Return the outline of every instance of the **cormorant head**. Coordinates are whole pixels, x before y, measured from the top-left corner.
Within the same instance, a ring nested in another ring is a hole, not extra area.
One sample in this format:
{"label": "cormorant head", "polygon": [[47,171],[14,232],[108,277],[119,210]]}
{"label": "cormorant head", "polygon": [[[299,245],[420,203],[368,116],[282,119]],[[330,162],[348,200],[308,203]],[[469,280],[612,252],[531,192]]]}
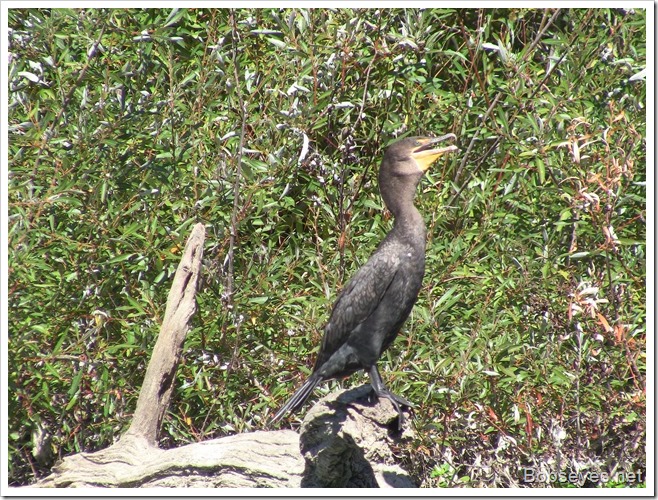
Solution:
{"label": "cormorant head", "polygon": [[383,165],[387,166],[390,174],[399,175],[422,174],[429,168],[432,163],[442,155],[459,149],[455,145],[450,145],[439,148],[439,144],[449,140],[453,140],[457,137],[453,134],[447,134],[437,138],[423,137],[409,137],[396,142],[389,146],[385,152]]}
{"label": "cormorant head", "polygon": [[409,137],[395,142],[386,149],[379,173],[379,183],[380,191],[386,205],[396,217],[410,207],[413,208],[413,199],[417,185],[425,172],[435,160],[445,154],[459,149],[453,145],[439,147],[439,143],[457,138],[454,134],[448,134],[437,138],[421,137]]}

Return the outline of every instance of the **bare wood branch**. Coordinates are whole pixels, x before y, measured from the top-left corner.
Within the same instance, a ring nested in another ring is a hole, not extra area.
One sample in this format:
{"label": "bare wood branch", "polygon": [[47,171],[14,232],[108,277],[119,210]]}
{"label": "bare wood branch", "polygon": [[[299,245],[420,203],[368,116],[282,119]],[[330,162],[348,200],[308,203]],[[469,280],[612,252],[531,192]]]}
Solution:
{"label": "bare wood branch", "polygon": [[151,445],[157,446],[158,437],[162,421],[170,401],[174,377],[180,358],[184,341],[190,329],[190,321],[196,310],[195,298],[198,280],[200,274],[205,236],[204,224],[199,223],[194,228],[186,244],[182,259],[178,267],[168,298],[164,319],[144,379],[131,425],[125,436],[144,439]]}

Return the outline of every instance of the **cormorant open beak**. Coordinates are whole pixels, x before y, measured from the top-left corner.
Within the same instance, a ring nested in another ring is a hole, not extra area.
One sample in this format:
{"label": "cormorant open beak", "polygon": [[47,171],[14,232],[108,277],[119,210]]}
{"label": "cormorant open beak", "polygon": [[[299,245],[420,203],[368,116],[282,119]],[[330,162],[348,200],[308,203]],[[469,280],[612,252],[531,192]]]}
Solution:
{"label": "cormorant open beak", "polygon": [[424,138],[417,140],[422,144],[411,152],[411,156],[422,170],[426,171],[434,161],[444,154],[458,150],[457,146],[451,145],[438,148],[433,146],[439,143],[448,140],[453,140],[457,138],[454,134],[447,134],[437,138]]}

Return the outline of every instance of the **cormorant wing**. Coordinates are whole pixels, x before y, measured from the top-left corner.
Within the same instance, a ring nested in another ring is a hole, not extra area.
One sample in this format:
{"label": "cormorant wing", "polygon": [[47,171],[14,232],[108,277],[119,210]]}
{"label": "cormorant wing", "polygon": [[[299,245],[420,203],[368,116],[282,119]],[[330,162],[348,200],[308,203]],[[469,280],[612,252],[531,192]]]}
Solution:
{"label": "cormorant wing", "polygon": [[361,324],[367,320],[380,304],[386,292],[393,282],[397,273],[400,261],[398,256],[391,252],[375,252],[367,262],[356,273],[341,291],[332,309],[329,321],[325,327],[323,339],[314,370],[318,369],[335,352],[346,342],[352,332]]}

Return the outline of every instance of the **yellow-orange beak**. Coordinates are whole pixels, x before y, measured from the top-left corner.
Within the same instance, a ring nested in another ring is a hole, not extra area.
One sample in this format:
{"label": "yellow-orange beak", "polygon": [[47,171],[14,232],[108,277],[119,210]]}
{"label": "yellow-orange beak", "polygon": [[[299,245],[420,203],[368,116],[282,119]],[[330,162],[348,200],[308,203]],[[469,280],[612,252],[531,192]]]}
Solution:
{"label": "yellow-orange beak", "polygon": [[437,138],[427,138],[419,139],[421,145],[412,151],[411,155],[422,170],[426,171],[434,161],[444,154],[458,150],[457,146],[451,145],[438,148],[433,146],[439,143],[448,140],[453,140],[457,138],[454,134],[447,134]]}

